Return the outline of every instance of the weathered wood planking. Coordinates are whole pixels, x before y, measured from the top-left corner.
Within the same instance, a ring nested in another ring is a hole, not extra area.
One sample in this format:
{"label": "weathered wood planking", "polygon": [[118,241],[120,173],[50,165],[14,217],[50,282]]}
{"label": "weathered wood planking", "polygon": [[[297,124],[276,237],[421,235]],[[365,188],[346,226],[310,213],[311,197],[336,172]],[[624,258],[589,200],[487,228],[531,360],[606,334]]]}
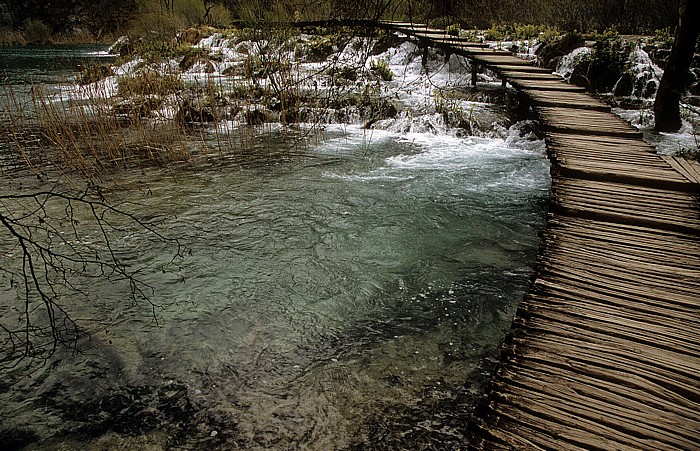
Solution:
{"label": "weathered wood planking", "polygon": [[563,91],[578,92],[582,93],[585,92],[585,88],[569,84],[561,80],[555,80],[540,78],[534,80],[526,78],[518,78],[512,77],[508,80],[514,87],[521,89],[536,89],[544,91]]}
{"label": "weathered wood planking", "polygon": [[502,64],[497,66],[493,66],[492,69],[497,72],[509,72],[512,74],[523,74],[523,76],[527,74],[542,74],[551,75],[552,71],[548,69],[534,66],[530,65],[531,66],[515,65]]}
{"label": "weathered wood planking", "polygon": [[489,66],[531,66],[532,62],[513,56],[511,56],[505,52],[499,53],[494,51],[495,54],[491,54],[485,51],[478,53],[467,50],[465,52],[467,56],[472,56],[474,60],[481,64]]}
{"label": "weathered wood planking", "polygon": [[562,82],[562,79],[560,76],[547,72],[522,72],[515,70],[500,70],[499,75],[504,77],[511,81],[518,80],[542,80]]}
{"label": "weathered wood planking", "polygon": [[553,182],[552,193],[553,207],[569,215],[606,220],[612,222],[630,224],[640,224],[666,230],[678,230],[691,234],[696,233],[700,235],[700,211],[697,207],[697,198],[694,194],[619,183],[585,180],[563,177],[559,177]]}
{"label": "weathered wood planking", "polygon": [[[522,438],[534,443],[556,443],[555,449],[570,449],[600,446],[609,449],[697,449],[700,418],[700,381],[697,377],[700,363],[700,307],[697,294],[700,279],[700,241],[693,235],[557,215],[550,220],[540,255],[539,272],[531,290],[521,304],[512,331],[512,337],[504,348],[503,362],[491,386],[491,394],[472,424],[477,431],[476,448],[493,449],[495,444],[520,448]],[[536,436],[523,435],[522,425],[528,425]],[[684,261],[673,259],[680,254]]]}
{"label": "weathered wood planking", "polygon": [[592,180],[618,180],[637,185],[689,192],[697,192],[698,185],[682,175],[669,163],[655,154],[655,148],[637,140],[626,138],[617,138],[561,133],[550,133],[546,138],[548,153],[559,174]]}
{"label": "weathered wood planking", "polygon": [[700,450],[700,209],[697,202],[700,189],[700,166],[677,157],[657,156],[653,147],[643,142],[639,133],[612,113],[607,105],[557,80],[545,69],[528,66],[528,62],[510,56],[455,46],[454,50],[495,71],[529,97],[544,126],[553,175],[551,207],[538,258],[536,277],[519,307],[487,396],[470,423],[474,449],[591,449],[644,450],[677,449]]}
{"label": "weathered wood planking", "polygon": [[[566,93],[546,91],[540,91],[536,89],[522,89],[521,91],[528,96],[535,107],[554,107],[569,108],[575,110],[594,110],[606,112],[611,112],[611,107],[598,100],[591,97],[583,93]],[[575,111],[570,114],[576,114]]]}
{"label": "weathered wood planking", "polygon": [[700,184],[700,166],[697,162],[689,161],[684,158],[665,155],[662,158],[689,181],[696,184]]}
{"label": "weathered wood planking", "polygon": [[611,113],[600,111],[572,111],[572,108],[564,107],[550,107],[543,106],[537,109],[545,130],[552,130],[562,133],[572,133],[634,138],[641,138],[641,133],[637,130],[630,127],[628,123],[617,116]]}

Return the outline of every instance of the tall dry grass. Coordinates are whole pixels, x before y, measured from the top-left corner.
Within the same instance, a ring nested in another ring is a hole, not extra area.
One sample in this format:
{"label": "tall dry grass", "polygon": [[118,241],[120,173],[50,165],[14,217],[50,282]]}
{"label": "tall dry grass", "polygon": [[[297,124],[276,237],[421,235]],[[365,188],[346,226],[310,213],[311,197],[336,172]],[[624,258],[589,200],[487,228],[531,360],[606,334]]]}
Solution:
{"label": "tall dry grass", "polygon": [[[174,121],[162,122],[144,120],[140,117],[123,114],[115,114],[114,102],[94,87],[80,88],[80,96],[68,96],[49,93],[46,86],[36,85],[31,88],[29,98],[22,98],[9,86],[5,86],[1,107],[5,113],[0,125],[0,132],[11,162],[17,166],[25,165],[41,177],[57,172],[76,184],[86,182],[98,185],[104,183],[111,178],[117,169],[187,161],[190,155],[189,146],[191,140],[183,126]],[[75,89],[72,85],[59,91]]]}

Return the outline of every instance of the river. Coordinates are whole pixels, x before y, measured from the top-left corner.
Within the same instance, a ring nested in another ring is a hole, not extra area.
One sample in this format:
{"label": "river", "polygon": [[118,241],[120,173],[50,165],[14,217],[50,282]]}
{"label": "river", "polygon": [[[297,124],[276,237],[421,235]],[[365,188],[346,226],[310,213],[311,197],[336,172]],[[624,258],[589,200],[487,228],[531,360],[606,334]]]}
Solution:
{"label": "river", "polygon": [[[95,283],[96,303],[70,306],[92,333],[90,351],[78,356],[63,350],[44,366],[2,388],[0,438],[7,443],[34,443],[30,449],[397,449],[457,449],[468,444],[467,417],[480,398],[516,309],[531,276],[548,205],[550,178],[543,142],[520,138],[518,124],[499,137],[457,137],[446,134],[368,130],[354,126],[328,126],[322,139],[301,152],[247,161],[223,158],[212,164],[173,171],[152,169],[141,174],[142,189],[118,193],[139,203],[134,213],[160,217],[159,230],[179,238],[186,251],[172,273],[152,270],[173,255],[136,234],[117,234],[113,245],[155,290],[157,324],[150,303],[129,304],[125,287]],[[67,49],[3,49],[3,62],[15,50],[27,61]],[[283,146],[285,137],[271,134],[262,147]],[[56,74],[43,66],[35,77],[49,79]],[[80,48],[77,55],[93,55],[94,49]],[[10,302],[6,291],[0,298]]]}

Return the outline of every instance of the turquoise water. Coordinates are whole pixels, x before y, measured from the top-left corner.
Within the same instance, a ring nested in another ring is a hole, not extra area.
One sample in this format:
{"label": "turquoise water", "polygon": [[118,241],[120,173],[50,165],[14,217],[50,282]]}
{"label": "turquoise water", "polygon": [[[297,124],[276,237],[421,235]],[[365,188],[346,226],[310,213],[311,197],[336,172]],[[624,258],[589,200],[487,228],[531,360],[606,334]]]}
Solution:
{"label": "turquoise water", "polygon": [[[297,153],[279,152],[273,139],[258,148],[259,158],[229,157],[174,171],[148,171],[139,176],[143,189],[116,193],[119,198],[138,202],[128,207],[137,215],[158,219],[159,230],[179,238],[186,251],[170,272],[155,270],[172,257],[172,248],[150,242],[142,234],[113,232],[118,255],[154,288],[155,312],[148,302],[130,305],[127,285],[98,282],[86,287],[96,300],[88,304],[66,301],[67,310],[91,335],[89,349],[83,356],[60,350],[55,360],[3,389],[0,399],[4,438],[11,430],[50,449],[155,447],[272,449],[459,448],[467,444],[465,421],[484,389],[484,384],[532,272],[549,196],[549,169],[541,142],[521,138],[515,126],[507,138],[455,138],[447,135],[374,132],[351,126],[326,129],[324,139]],[[14,302],[7,292],[0,296],[5,304]]]}

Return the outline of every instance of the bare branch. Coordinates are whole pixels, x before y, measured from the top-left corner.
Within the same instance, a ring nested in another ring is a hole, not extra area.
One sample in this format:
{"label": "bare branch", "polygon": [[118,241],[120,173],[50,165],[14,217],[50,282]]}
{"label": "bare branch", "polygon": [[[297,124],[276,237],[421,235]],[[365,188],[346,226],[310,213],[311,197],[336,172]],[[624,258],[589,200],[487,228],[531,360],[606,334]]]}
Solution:
{"label": "bare branch", "polygon": [[172,245],[174,250],[170,265],[183,254],[179,239],[166,237],[150,222],[143,220],[126,210],[127,202],[116,206],[106,202],[101,194],[95,195],[89,190],[74,193],[49,190],[27,193],[0,194],[0,230],[3,258],[0,262],[0,275],[16,298],[0,311],[0,366],[15,366],[25,358],[46,360],[61,346],[81,353],[78,345],[91,332],[82,328],[74,321],[66,307],[66,300],[88,302],[93,300],[87,288],[91,279],[105,279],[112,283],[126,284],[132,304],[144,299],[150,303],[154,320],[157,324],[156,305],[152,300],[154,288],[138,277],[139,268],[132,268],[122,261],[114,239],[131,230],[140,230],[152,240]]}

